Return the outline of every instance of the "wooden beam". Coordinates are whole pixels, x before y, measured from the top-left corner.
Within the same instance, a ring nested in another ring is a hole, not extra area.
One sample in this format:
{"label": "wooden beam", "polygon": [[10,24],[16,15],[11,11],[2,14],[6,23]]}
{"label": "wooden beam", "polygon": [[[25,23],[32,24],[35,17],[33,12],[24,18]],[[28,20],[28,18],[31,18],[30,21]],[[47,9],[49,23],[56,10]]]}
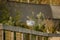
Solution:
{"label": "wooden beam", "polygon": [[2,29],[1,27],[0,29],[5,30],[7,30],[12,31],[25,33],[30,34],[42,36],[49,36],[56,37],[60,37],[60,34],[57,34],[45,33],[33,30],[31,30],[24,28],[12,26],[8,26],[4,25]]}

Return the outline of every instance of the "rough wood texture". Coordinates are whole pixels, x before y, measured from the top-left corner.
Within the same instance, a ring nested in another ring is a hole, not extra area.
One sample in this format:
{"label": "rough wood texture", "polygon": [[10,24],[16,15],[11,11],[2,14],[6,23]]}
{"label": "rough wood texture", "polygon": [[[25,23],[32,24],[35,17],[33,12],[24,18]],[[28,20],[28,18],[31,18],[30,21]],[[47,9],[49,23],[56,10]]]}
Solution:
{"label": "rough wood texture", "polygon": [[0,40],[3,40],[3,30],[0,30]]}
{"label": "rough wood texture", "polygon": [[[5,34],[6,35],[5,38],[6,40],[14,40],[13,33],[15,31],[15,32],[18,32],[16,33],[16,38],[17,40],[23,40],[22,34],[20,34],[19,32],[22,32],[22,33],[27,33],[27,34],[29,33],[29,34],[39,35],[39,36],[48,36],[49,37],[49,40],[55,40],[56,39],[56,40],[60,40],[60,34],[50,34],[50,33],[37,32],[39,31],[29,30],[29,29],[21,28],[21,27],[14,27],[14,26],[12,27],[12,26],[6,26],[6,25],[2,26],[3,28],[0,29],[0,40],[3,40],[3,31],[2,30],[9,30],[9,31],[5,31]],[[1,30],[1,29],[3,29]],[[11,32],[12,31],[12,32]]]}
{"label": "rough wood texture", "polygon": [[5,40],[14,40],[14,32],[9,31],[5,31]]}
{"label": "rough wood texture", "polygon": [[22,40],[22,36],[23,38],[22,34],[23,33],[16,32],[16,40]]}
{"label": "rough wood texture", "polygon": [[60,0],[8,0],[11,1],[22,2],[30,3],[39,4],[49,4],[56,5],[60,5]]}
{"label": "rough wood texture", "polygon": [[50,37],[49,40],[60,40],[60,37]]}
{"label": "rough wood texture", "polygon": [[0,26],[0,40],[3,40],[3,30],[1,30],[3,27],[1,23]]}
{"label": "rough wood texture", "polygon": [[9,31],[5,31],[5,40],[11,40],[11,32]]}
{"label": "rough wood texture", "polygon": [[60,37],[60,36],[59,32],[58,34],[46,33],[41,32],[33,30],[31,30],[24,28],[12,26],[8,26],[4,25],[2,29],[5,30],[14,31],[12,32],[16,31],[14,32],[20,32],[24,33],[37,35],[42,36],[49,36],[56,37],[54,36]]}

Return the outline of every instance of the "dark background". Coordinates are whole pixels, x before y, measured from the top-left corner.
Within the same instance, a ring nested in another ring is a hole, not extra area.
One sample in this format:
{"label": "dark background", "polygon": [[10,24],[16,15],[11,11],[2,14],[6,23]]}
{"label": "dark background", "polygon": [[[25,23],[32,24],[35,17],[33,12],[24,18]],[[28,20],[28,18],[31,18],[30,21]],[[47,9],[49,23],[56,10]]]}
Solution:
{"label": "dark background", "polygon": [[22,14],[19,14],[23,16],[22,19],[24,22],[26,20],[26,16],[31,16],[33,11],[36,17],[36,13],[37,14],[41,12],[44,14],[45,18],[52,18],[53,16],[52,15],[52,11],[50,5],[43,4],[37,5],[39,4],[33,4],[21,3],[11,2],[7,2],[7,5],[6,3],[8,10],[9,8],[10,15],[13,15],[11,16],[16,15],[16,12],[20,12]]}

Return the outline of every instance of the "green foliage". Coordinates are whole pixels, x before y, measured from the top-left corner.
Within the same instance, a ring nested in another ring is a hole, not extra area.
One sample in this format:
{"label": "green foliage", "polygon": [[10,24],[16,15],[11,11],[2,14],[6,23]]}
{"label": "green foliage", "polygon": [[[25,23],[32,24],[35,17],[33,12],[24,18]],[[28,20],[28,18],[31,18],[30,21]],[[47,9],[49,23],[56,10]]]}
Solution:
{"label": "green foliage", "polygon": [[20,12],[18,12],[17,10],[16,15],[17,16],[13,17],[9,15],[9,11],[6,5],[6,2],[4,1],[0,3],[0,23],[2,23],[6,25],[19,26],[20,26],[20,16],[21,18]]}
{"label": "green foliage", "polygon": [[11,16],[10,16],[8,21],[3,24],[10,26],[8,25],[14,26],[14,22]]}
{"label": "green foliage", "polygon": [[38,25],[34,28],[37,30],[43,32],[43,31],[45,27],[43,21],[44,21],[44,17],[43,13],[39,12],[41,13],[37,14],[37,18],[36,23],[37,21],[36,25]]}
{"label": "green foliage", "polygon": [[20,21],[21,16],[22,16],[20,12],[16,11],[16,15],[13,17],[14,25],[15,26],[20,26],[20,25],[21,19]]}
{"label": "green foliage", "polygon": [[32,29],[38,31],[42,31],[42,33],[45,27],[43,23],[44,19],[44,16],[42,12],[41,14],[41,12],[36,15],[37,19],[34,17],[34,12],[32,12],[31,18],[30,16],[26,17],[29,18],[31,20],[35,21],[35,25],[31,27],[34,27],[30,29]]}
{"label": "green foliage", "polygon": [[16,16],[13,17],[14,23],[15,21],[15,27],[17,25],[19,20],[18,20],[20,16],[19,13],[16,13]]}
{"label": "green foliage", "polygon": [[[25,23],[22,22],[21,21],[20,19],[22,15],[21,15],[21,13],[18,11],[16,12],[16,16],[12,17],[12,16],[9,16],[9,12],[6,6],[5,3],[0,3],[0,13],[2,14],[0,15],[0,23],[6,24],[6,25],[12,25],[12,26],[20,26],[25,28],[28,28],[28,26]],[[49,25],[51,26],[53,26],[54,24],[51,22],[49,23],[49,21],[47,22],[45,24],[49,24],[45,26],[43,21],[45,20],[43,13],[41,12],[36,15],[37,19],[34,17],[34,12],[32,12],[32,16],[31,17],[29,17],[32,20],[36,22],[33,28],[33,29],[38,31],[46,32],[46,28],[51,31],[53,30],[54,31],[55,29],[52,28],[52,27],[49,27]],[[51,24],[51,25],[50,24]],[[49,29],[48,28],[49,28]]]}
{"label": "green foliage", "polygon": [[8,10],[6,6],[6,3],[5,2],[1,2],[0,5],[0,23],[4,23],[8,20],[9,16],[9,14]]}
{"label": "green foliage", "polygon": [[15,25],[20,25],[20,21],[18,20],[20,20],[20,16],[19,12],[16,12],[16,16],[14,17],[10,16],[9,13],[8,9],[6,5],[6,1],[5,3],[4,1],[0,3],[0,23],[2,23],[8,25],[12,25],[17,24]]}

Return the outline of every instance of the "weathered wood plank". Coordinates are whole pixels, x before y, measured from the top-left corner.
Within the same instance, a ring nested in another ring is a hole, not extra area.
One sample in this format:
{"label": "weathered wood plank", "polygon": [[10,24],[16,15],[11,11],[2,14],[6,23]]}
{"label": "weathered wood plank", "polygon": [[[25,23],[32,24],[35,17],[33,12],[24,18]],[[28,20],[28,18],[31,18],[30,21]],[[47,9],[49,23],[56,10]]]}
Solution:
{"label": "weathered wood plank", "polygon": [[45,33],[33,30],[31,30],[24,28],[12,26],[5,26],[4,24],[3,28],[0,28],[0,29],[12,31],[25,33],[36,35],[43,36],[49,36],[56,37],[60,37],[60,34],[57,34]]}

